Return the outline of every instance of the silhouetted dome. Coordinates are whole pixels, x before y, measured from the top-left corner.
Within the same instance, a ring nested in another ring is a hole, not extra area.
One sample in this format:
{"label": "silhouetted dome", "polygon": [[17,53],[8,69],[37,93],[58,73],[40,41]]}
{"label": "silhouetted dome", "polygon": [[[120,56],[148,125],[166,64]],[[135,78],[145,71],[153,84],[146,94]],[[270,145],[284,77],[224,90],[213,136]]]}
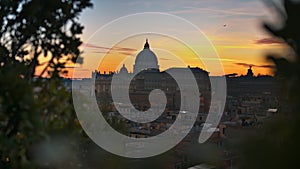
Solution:
{"label": "silhouetted dome", "polygon": [[128,71],[126,67],[125,68],[125,64],[123,64],[122,68],[121,68],[119,73],[122,74],[126,74],[124,73],[128,74]]}
{"label": "silhouetted dome", "polygon": [[136,56],[134,68],[134,72],[138,72],[142,70],[149,69],[159,69],[159,67],[157,57],[150,49],[150,46],[147,39],[146,42],[144,46],[144,49]]}

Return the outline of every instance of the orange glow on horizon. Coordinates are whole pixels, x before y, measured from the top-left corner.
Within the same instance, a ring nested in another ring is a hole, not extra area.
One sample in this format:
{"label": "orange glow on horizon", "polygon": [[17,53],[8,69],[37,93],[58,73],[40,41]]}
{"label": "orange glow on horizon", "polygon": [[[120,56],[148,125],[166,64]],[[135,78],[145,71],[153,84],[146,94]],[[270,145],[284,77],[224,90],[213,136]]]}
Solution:
{"label": "orange glow on horizon", "polygon": [[[253,40],[251,41],[237,37],[231,38],[224,36],[218,38],[214,37],[210,39],[216,50],[220,58],[212,58],[206,56],[210,56],[210,52],[206,50],[206,46],[198,46],[197,48],[201,49],[201,54],[200,59],[190,48],[171,38],[157,35],[148,36],[151,50],[157,55],[161,71],[165,70],[171,67],[185,67],[189,66],[194,67],[199,67],[210,72],[212,71],[207,70],[203,64],[202,60],[219,61],[223,64],[224,74],[230,74],[235,73],[239,75],[246,75],[248,67],[245,64],[254,65],[252,69],[255,75],[273,75],[272,64],[268,61],[266,61],[265,56],[271,51],[277,51],[277,53],[282,53],[283,49],[285,49],[284,45],[280,44],[256,44]],[[76,78],[90,78],[92,71],[97,70],[101,73],[118,72],[123,64],[125,64],[129,72],[132,72],[135,58],[138,53],[142,50],[145,40],[145,36],[139,35],[122,41],[112,48],[103,47],[95,45],[91,45],[83,49],[85,51],[84,55],[84,64],[80,66],[80,77],[73,77]],[[73,72],[73,68],[68,68],[69,74],[65,77],[72,78]],[[212,76],[221,74],[211,74]],[[242,63],[245,65],[240,65]]]}

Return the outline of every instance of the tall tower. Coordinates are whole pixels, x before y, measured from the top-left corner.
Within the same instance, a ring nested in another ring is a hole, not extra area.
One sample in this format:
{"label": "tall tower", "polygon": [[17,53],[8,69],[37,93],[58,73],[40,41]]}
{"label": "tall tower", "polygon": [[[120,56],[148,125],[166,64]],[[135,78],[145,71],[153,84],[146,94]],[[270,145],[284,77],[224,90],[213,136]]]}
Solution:
{"label": "tall tower", "polygon": [[252,66],[249,67],[249,68],[246,76],[249,77],[253,77],[253,75],[254,75],[252,70]]}

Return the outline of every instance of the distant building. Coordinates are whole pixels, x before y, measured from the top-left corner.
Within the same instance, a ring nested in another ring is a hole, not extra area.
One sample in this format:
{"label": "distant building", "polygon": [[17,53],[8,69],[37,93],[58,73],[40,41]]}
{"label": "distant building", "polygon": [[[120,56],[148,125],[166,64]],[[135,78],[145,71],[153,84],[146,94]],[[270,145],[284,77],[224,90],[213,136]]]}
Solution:
{"label": "distant building", "polygon": [[252,70],[252,66],[250,66],[247,72],[246,78],[247,77],[252,78],[254,75]]}

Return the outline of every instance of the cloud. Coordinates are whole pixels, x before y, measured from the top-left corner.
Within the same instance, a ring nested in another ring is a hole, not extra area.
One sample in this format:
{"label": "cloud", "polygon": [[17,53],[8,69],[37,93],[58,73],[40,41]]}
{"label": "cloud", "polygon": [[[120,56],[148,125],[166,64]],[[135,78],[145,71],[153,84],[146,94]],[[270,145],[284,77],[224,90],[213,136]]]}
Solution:
{"label": "cloud", "polygon": [[257,17],[264,16],[260,13],[251,12],[241,11],[243,10],[230,9],[226,10],[222,9],[206,8],[204,8],[186,7],[185,9],[181,10],[169,11],[168,13],[174,14],[191,13],[205,13],[205,12],[221,14],[230,15],[237,15],[242,16],[240,15],[249,16],[253,16]]}
{"label": "cloud", "polygon": [[249,67],[252,66],[250,67],[264,68],[275,68],[275,66],[273,65],[258,65],[246,63],[239,62],[237,63],[233,63],[236,65],[245,67]]}
{"label": "cloud", "polygon": [[254,64],[242,63],[235,63],[236,65],[241,66],[247,67],[254,66],[256,66]]}
{"label": "cloud", "polygon": [[201,58],[197,57],[192,58],[190,59],[197,60],[204,60],[211,61],[215,61],[219,62],[220,61],[233,62],[237,62],[238,60],[228,58],[224,58],[218,57],[220,58],[216,57],[199,57]]}
{"label": "cloud", "polygon": [[108,54],[110,52],[102,51],[93,51],[92,53],[104,54]]}
{"label": "cloud", "polygon": [[97,49],[110,50],[111,48],[104,47],[92,44],[86,43],[84,43],[83,46],[87,48]]}
{"label": "cloud", "polygon": [[255,67],[266,68],[272,68],[272,69],[276,67],[273,65],[260,65]]}
{"label": "cloud", "polygon": [[129,51],[134,52],[138,50],[136,49],[123,47],[114,47],[111,49],[115,50],[124,51]]}
{"label": "cloud", "polygon": [[115,51],[121,54],[127,55],[131,55],[137,51],[137,49],[125,47],[121,47],[115,46],[111,48],[101,46],[93,44],[86,43],[82,45],[87,48],[95,49],[98,51],[93,51],[93,53],[100,53],[107,54],[111,51]]}
{"label": "cloud", "polygon": [[257,40],[256,39],[255,44],[263,44],[261,45],[268,44],[283,44],[284,42],[282,40],[273,38],[264,38],[262,39]]}
{"label": "cloud", "polygon": [[168,61],[172,61],[174,59],[163,58],[159,58],[159,60]]}
{"label": "cloud", "polygon": [[130,56],[135,52],[129,52],[123,51],[125,52],[120,52],[118,53],[125,55]]}

